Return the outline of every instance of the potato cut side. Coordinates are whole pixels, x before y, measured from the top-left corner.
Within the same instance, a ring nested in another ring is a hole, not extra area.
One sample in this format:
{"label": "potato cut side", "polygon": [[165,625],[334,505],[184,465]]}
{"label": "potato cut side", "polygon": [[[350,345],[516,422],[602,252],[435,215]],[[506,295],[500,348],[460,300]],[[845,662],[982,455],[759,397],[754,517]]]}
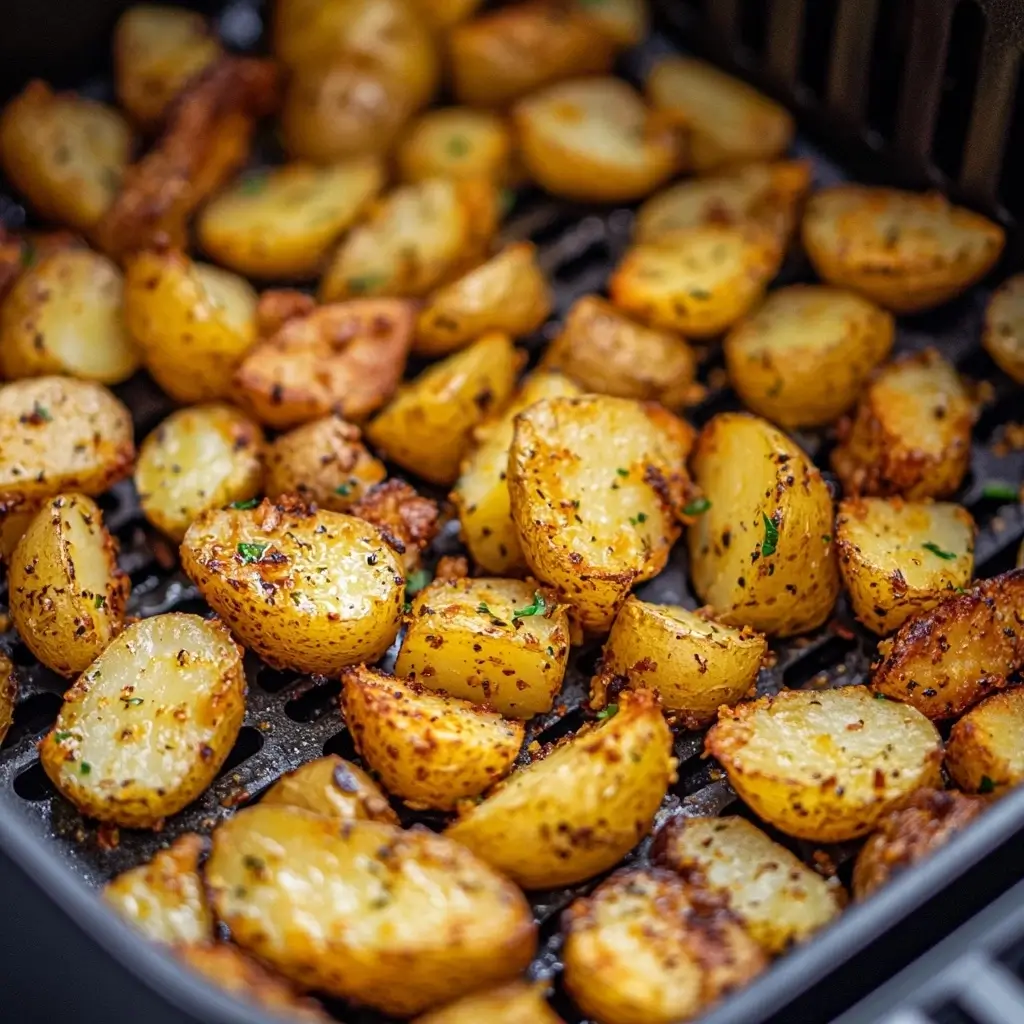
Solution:
{"label": "potato cut side", "polygon": [[946,752],[946,767],[953,779],[965,792],[1001,796],[1024,780],[1024,689],[1011,689],[987,698],[961,718],[951,729]]}
{"label": "potato cut side", "polygon": [[1024,384],[1024,274],[1018,274],[1005,281],[992,297],[986,312],[985,327],[982,339],[984,347],[1003,371],[1019,384]]}
{"label": "potato cut side", "polygon": [[18,698],[18,690],[17,679],[12,662],[5,653],[0,652],[0,744],[4,740],[13,722],[15,706]]}
{"label": "potato cut side", "polygon": [[501,115],[487,111],[455,106],[427,111],[411,125],[398,148],[395,158],[403,181],[414,182],[434,177],[467,178],[487,178],[500,183],[510,183],[514,175],[512,164],[512,137],[509,126]]}

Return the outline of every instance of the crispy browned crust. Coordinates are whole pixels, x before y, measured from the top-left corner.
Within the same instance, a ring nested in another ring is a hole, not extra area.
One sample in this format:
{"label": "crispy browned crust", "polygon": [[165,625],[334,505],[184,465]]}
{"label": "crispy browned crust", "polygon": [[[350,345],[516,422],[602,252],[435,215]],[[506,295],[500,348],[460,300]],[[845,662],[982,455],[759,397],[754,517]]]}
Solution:
{"label": "crispy browned crust", "polygon": [[9,234],[0,222],[0,302],[4,298],[21,271],[23,263],[23,243]]}
{"label": "crispy browned crust", "polygon": [[272,289],[262,293],[259,297],[256,310],[257,335],[262,338],[272,337],[290,320],[309,315],[316,307],[316,300],[310,295],[294,289]]}
{"label": "crispy browned crust", "polygon": [[390,479],[374,486],[350,508],[350,513],[371,523],[379,529],[385,540],[401,557],[407,573],[418,566],[422,552],[436,535],[439,529],[439,509],[436,502],[420,495],[407,483],[398,479]]}
{"label": "crispy browned crust", "polygon": [[5,654],[0,651],[0,742],[1,744],[13,721],[14,708],[18,695],[17,681],[12,664]]}

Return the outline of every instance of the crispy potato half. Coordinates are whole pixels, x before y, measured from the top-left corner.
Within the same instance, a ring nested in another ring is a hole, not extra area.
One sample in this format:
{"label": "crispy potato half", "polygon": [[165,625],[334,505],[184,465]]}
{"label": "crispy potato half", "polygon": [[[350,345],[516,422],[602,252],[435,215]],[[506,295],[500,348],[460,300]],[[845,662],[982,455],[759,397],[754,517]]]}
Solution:
{"label": "crispy potato half", "polygon": [[202,512],[233,503],[247,503],[262,491],[264,438],[260,427],[233,406],[216,403],[189,407],[172,413],[148,436],[141,446],[134,477],[142,510],[148,521],[179,543],[189,526]]}
{"label": "crispy potato half", "polygon": [[296,982],[394,1014],[409,1016],[478,988],[482,989],[513,979],[529,963],[536,946],[536,929],[528,903],[516,888],[457,843],[426,831],[404,831],[381,822],[353,821],[342,824],[295,808],[259,805],[239,812],[216,829],[206,875],[217,914],[229,927],[236,942]]}
{"label": "crispy potato half", "polygon": [[706,736],[706,752],[719,760],[736,792],[764,820],[790,835],[818,842],[839,842],[869,833],[887,812],[903,803],[909,794],[922,786],[939,786],[943,744],[934,726],[922,713],[905,704],[878,699],[864,686],[849,686],[821,691],[789,691],[719,711],[719,721]]}
{"label": "crispy potato half", "polygon": [[959,505],[944,503],[911,503],[896,499],[868,498],[841,501],[834,531],[841,575],[857,619],[874,632],[885,636],[900,627],[911,616],[931,608],[955,591],[968,587],[973,574],[975,524],[969,513]]}
{"label": "crispy potato half", "polygon": [[723,344],[729,380],[747,408],[787,429],[822,426],[832,422],[854,405],[871,374],[889,355],[894,339],[893,316],[857,294],[837,288],[811,285],[795,285],[773,292],[760,307],[731,330]]}
{"label": "crispy potato half", "polygon": [[860,185],[842,185],[819,190],[808,203],[802,229],[804,247],[820,277],[832,284],[857,291],[895,313],[908,314],[932,308],[961,294],[992,268],[1002,251],[1006,234],[997,224],[966,209],[952,205],[938,192],[924,194]]}
{"label": "crispy potato half", "polygon": [[671,734],[654,695],[648,691],[624,692],[614,713],[592,728],[584,728],[546,756],[513,773],[485,800],[467,810],[445,833],[526,889],[556,888],[580,882],[612,867],[644,837],[675,773]]}
{"label": "crispy potato half", "polygon": [[192,802],[211,784],[237,738],[245,708],[245,679],[240,650],[223,624],[183,613],[170,613],[137,621],[117,636],[67,693],[54,727],[40,743],[40,762],[53,783],[84,815],[124,827],[154,828]]}
{"label": "crispy potato half", "polygon": [[680,520],[691,490],[684,464],[693,438],[693,428],[659,406],[608,396],[586,395],[576,398],[552,398],[536,403],[516,417],[508,464],[508,484],[513,518],[531,573],[554,589],[559,601],[570,606],[570,618],[585,633],[606,633],[632,586],[657,574],[666,564],[671,547],[680,534]]}
{"label": "crispy potato half", "polygon": [[569,653],[569,625],[566,609],[557,603],[552,592],[529,581],[480,578],[435,580],[414,597],[403,642],[396,663],[396,672],[422,685],[474,703],[488,705],[510,718],[524,719],[550,711],[561,688]]}
{"label": "crispy potato half", "polygon": [[200,868],[200,860],[206,849],[206,840],[198,834],[188,833],[176,839],[168,848],[159,851],[147,862],[121,873],[103,888],[103,898],[117,913],[151,939],[168,944],[209,941],[213,939],[215,922],[208,901]]}
{"label": "crispy potato half", "polygon": [[17,679],[12,662],[5,653],[0,652],[0,744],[2,744],[13,722],[14,710],[18,695]]}
{"label": "crispy potato half", "polygon": [[376,527],[390,547],[401,557],[400,561],[407,576],[420,568],[422,554],[441,529],[441,511],[437,502],[420,494],[405,481],[394,478],[373,486],[351,506],[350,512]]}
{"label": "crispy potato half", "polygon": [[698,598],[710,606],[715,617],[732,626],[748,626],[772,635],[788,636],[814,629],[827,619],[839,593],[840,583],[833,542],[833,507],[831,494],[819,471],[796,443],[765,421],[745,413],[724,413],[714,417],[700,432],[691,462],[694,480],[708,504],[688,530],[691,575]]}
{"label": "crispy potato half", "polygon": [[609,689],[624,679],[629,687],[656,690],[665,708],[674,712],[689,729],[714,721],[719,705],[734,705],[752,690],[768,646],[764,635],[747,628],[737,629],[677,606],[650,604],[630,595],[620,609],[605,644],[600,667],[591,684],[592,707],[605,707]]}
{"label": "crispy potato half", "polygon": [[435,177],[466,179],[484,178],[503,184],[514,180],[512,135],[506,119],[496,113],[465,107],[454,106],[427,111],[412,123],[398,146],[395,156],[401,180],[415,182]]}
{"label": "crispy potato half", "polygon": [[649,26],[649,13],[646,0],[575,0],[575,5],[594,21],[615,43],[618,47],[625,48],[637,45],[647,37]]}
{"label": "crispy potato half", "polygon": [[700,889],[708,890],[725,898],[731,911],[738,917],[747,932],[773,957],[804,941],[839,915],[846,893],[835,878],[827,880],[743,817],[726,816],[722,817],[675,817],[665,824],[655,838],[652,855],[655,862],[678,873]]}
{"label": "crispy potato half", "polygon": [[1015,569],[996,577],[979,581],[967,592],[952,595],[908,619],[892,638],[879,643],[880,662],[875,665],[870,683],[876,692],[910,704],[934,720],[957,716],[992,690],[1006,686],[1009,677],[1024,665],[1024,570]]}
{"label": "crispy potato half", "polygon": [[985,326],[982,342],[988,352],[1001,369],[1017,383],[1024,384],[1024,274],[1019,274],[1007,279],[993,295],[986,311]]}
{"label": "crispy potato half", "polygon": [[129,577],[117,568],[117,544],[105,528],[101,509],[92,499],[80,494],[63,494],[45,502],[29,524],[13,552],[8,569],[9,601],[12,620],[25,644],[41,662],[68,678],[86,670],[122,629],[130,585]]}
{"label": "crispy potato half", "polygon": [[711,905],[673,873],[653,867],[620,871],[601,884],[591,896],[577,899],[563,916],[565,986],[585,1015],[604,1024],[675,1024],[701,1015],[727,993],[749,982],[768,966],[764,953],[727,909]]}
{"label": "crispy potato half", "polygon": [[499,988],[468,995],[442,1008],[417,1017],[414,1024],[480,1024],[483,1020],[489,1024],[565,1024],[551,1008],[545,998],[543,984],[514,981]]}
{"label": "crispy potato half", "polygon": [[1024,690],[1016,688],[989,696],[955,723],[950,733],[946,753],[946,767],[956,784],[968,793],[1001,796],[1024,780]]}

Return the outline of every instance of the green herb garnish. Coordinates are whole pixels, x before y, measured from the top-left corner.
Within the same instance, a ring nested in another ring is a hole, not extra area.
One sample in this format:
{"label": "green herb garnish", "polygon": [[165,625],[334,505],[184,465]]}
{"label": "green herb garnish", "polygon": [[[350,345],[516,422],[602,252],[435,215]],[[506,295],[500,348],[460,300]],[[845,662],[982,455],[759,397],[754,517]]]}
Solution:
{"label": "green herb garnish", "polygon": [[765,533],[761,548],[761,556],[766,557],[775,554],[778,540],[778,529],[775,523],[764,512],[762,515]]}
{"label": "green herb garnish", "polygon": [[458,158],[466,155],[469,151],[471,147],[469,141],[463,136],[456,135],[449,140],[446,147],[447,151],[450,156]]}
{"label": "green herb garnish", "polygon": [[237,510],[248,510],[256,507],[260,503],[260,499],[255,497],[244,501],[238,501],[230,503],[229,508]]}
{"label": "green herb garnish", "polygon": [[80,772],[82,775],[86,775],[90,774],[92,769],[91,764],[83,761],[80,765]]}
{"label": "green herb garnish", "polygon": [[106,601],[106,597],[102,595],[96,595],[94,602],[94,607],[97,609],[101,609],[105,607]]}
{"label": "green herb garnish", "polygon": [[822,534],[821,537],[822,542],[826,544],[830,543],[832,540],[831,534]]}
{"label": "green herb garnish", "polygon": [[241,179],[238,184],[237,191],[243,195],[255,195],[261,193],[265,188],[269,179],[269,174],[266,172],[257,172]]}
{"label": "green herb garnish", "polygon": [[49,411],[48,408],[35,401],[33,405],[33,418],[42,422],[52,422],[52,416]]}
{"label": "green herb garnish", "polygon": [[603,709],[597,713],[597,720],[608,720],[615,716],[619,710],[618,705],[613,703],[608,705]]}
{"label": "green herb garnish", "polygon": [[516,618],[520,618],[545,614],[547,607],[544,596],[539,591],[535,591],[533,603],[521,609],[515,609],[512,614]]}
{"label": "green herb garnish", "polygon": [[636,525],[643,524],[648,518],[647,514],[639,511],[635,517],[629,517],[629,521],[631,525]]}
{"label": "green herb garnish", "polygon": [[144,699],[140,697],[124,697],[120,698],[127,708],[141,705],[144,701]]}
{"label": "green herb garnish", "polygon": [[629,477],[629,470],[622,468],[617,468],[616,472],[618,476],[623,477]]}
{"label": "green herb garnish", "polygon": [[387,279],[386,275],[382,274],[368,274],[347,279],[348,290],[354,294],[365,294],[377,288],[386,283]]}
{"label": "green herb garnish", "polygon": [[494,613],[490,610],[488,606],[485,602],[480,602],[475,610],[480,614],[488,615],[494,617]]}
{"label": "green herb garnish", "polygon": [[352,483],[342,483],[335,488],[335,493],[340,496],[347,497],[352,493],[353,487]]}
{"label": "green herb garnish", "polygon": [[992,779],[986,775],[982,775],[978,789],[979,794],[986,794],[991,793],[995,790],[995,785]]}
{"label": "green herb garnish", "polygon": [[30,240],[26,238],[20,256],[20,263],[23,268],[27,269],[35,264],[37,257],[37,250],[35,244]]}
{"label": "green herb garnish", "polygon": [[432,575],[428,569],[420,569],[411,573],[408,578],[406,584],[406,592],[407,596],[414,596],[426,587],[432,580]]}
{"label": "green herb garnish", "polygon": [[1019,489],[1007,481],[994,480],[986,482],[982,490],[982,495],[985,499],[1008,501],[1017,501],[1019,497]]}
{"label": "green herb garnish", "polygon": [[873,696],[877,700],[885,700],[889,699],[886,694],[879,692],[875,692]]}
{"label": "green herb garnish", "polygon": [[549,656],[553,657],[555,652],[554,653],[554,649],[552,646],[548,646],[546,649]]}
{"label": "green herb garnish", "polygon": [[259,562],[270,545],[269,543],[263,543],[255,542],[253,543],[241,543],[237,545],[237,552],[240,557],[243,564],[250,564]]}
{"label": "green herb garnish", "polygon": [[688,293],[690,297],[699,300],[706,300],[711,298],[711,293],[705,289],[699,288],[691,288]]}
{"label": "green herb garnish", "polygon": [[700,497],[689,502],[683,509],[683,514],[689,516],[694,516],[702,514],[709,510],[711,506],[710,500],[705,497]]}
{"label": "green herb garnish", "polygon": [[954,552],[945,551],[936,544],[932,542],[925,542],[922,547],[943,560],[955,560],[957,556]]}
{"label": "green herb garnish", "polygon": [[54,735],[55,741],[59,743],[72,737],[72,731],[56,731]]}
{"label": "green herb garnish", "polygon": [[404,601],[402,609],[404,614],[409,614],[412,610],[412,603],[409,601]]}

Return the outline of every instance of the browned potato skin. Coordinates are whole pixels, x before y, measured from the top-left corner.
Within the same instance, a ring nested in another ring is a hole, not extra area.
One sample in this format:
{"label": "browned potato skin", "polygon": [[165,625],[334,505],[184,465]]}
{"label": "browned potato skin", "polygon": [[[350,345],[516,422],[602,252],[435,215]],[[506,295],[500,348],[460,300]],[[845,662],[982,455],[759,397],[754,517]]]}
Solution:
{"label": "browned potato skin", "polygon": [[300,808],[340,822],[355,820],[372,820],[398,825],[399,820],[381,789],[369,774],[359,767],[335,755],[329,755],[312,761],[282,776],[261,798],[261,804],[270,805],[280,804]]}
{"label": "browned potato skin", "polygon": [[[986,310],[985,325],[982,341],[985,348],[1000,368],[1018,384],[1024,384],[1024,274],[1017,274],[1005,281],[993,295]],[[0,297],[4,291],[0,285]]]}
{"label": "browned potato skin", "polygon": [[413,1024],[520,1024],[565,1024],[551,1008],[544,997],[544,985],[515,981],[499,988],[469,995],[442,1008],[416,1018]]}
{"label": "browned potato skin", "polygon": [[861,849],[855,862],[852,885],[856,899],[863,900],[888,882],[894,876],[926,858],[974,820],[987,807],[987,801],[952,791],[922,789],[913,794],[906,806],[886,815]]}
{"label": "browned potato skin", "polygon": [[1,745],[13,721],[14,710],[18,695],[17,680],[12,663],[5,653],[0,652],[0,743]]}
{"label": "browned potato skin", "polygon": [[938,605],[908,620],[892,638],[879,643],[880,662],[875,665],[870,682],[873,691],[912,705],[932,719],[943,719],[957,716],[994,689],[1005,687],[1010,676],[1024,665],[1024,570],[1015,569],[994,578],[980,581],[967,592],[947,598]]}
{"label": "browned potato skin", "polygon": [[399,555],[407,575],[419,567],[422,554],[441,529],[441,513],[436,502],[417,493],[412,486],[399,479],[391,479],[375,485],[365,492],[350,508],[351,514],[365,520],[376,527],[392,550]]}
{"label": "browned potato skin", "polygon": [[395,154],[401,180],[413,182],[436,176],[467,178],[485,177],[501,183],[513,184],[517,176],[513,160],[513,140],[507,121],[498,113],[471,108],[454,106],[430,110],[412,124],[406,132]]}
{"label": "browned potato skin", "polygon": [[1024,759],[1020,756],[1024,747],[1024,689],[1014,688],[987,698],[956,722],[951,730],[946,751],[946,767],[955,782],[966,792],[991,795],[998,798],[1024,781]]}

